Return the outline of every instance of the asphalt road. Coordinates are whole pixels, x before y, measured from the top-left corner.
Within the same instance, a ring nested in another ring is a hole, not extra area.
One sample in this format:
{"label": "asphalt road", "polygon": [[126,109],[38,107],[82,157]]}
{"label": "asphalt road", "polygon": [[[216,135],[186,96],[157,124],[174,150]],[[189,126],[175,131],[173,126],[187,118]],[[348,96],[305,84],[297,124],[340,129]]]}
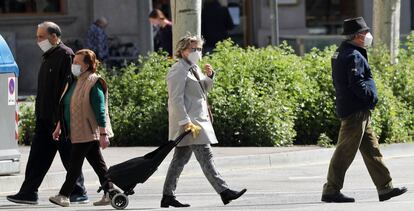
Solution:
{"label": "asphalt road", "polygon": [[[221,202],[220,198],[214,191],[200,171],[184,172],[178,185],[177,199],[183,202],[190,203],[191,207],[184,210],[292,210],[321,211],[344,210],[349,211],[353,210],[376,211],[390,210],[394,211],[405,210],[414,210],[414,156],[408,156],[394,157],[385,161],[389,168],[394,179],[394,186],[405,186],[409,189],[406,194],[385,202],[379,202],[375,188],[361,159],[359,154],[347,174],[343,191],[347,195],[355,197],[356,202],[346,204],[324,203],[320,202],[322,185],[325,181],[329,161],[312,164],[287,166],[275,168],[243,169],[227,171],[218,167],[222,175],[231,187],[235,189],[248,188],[247,193],[239,199],[225,206]],[[159,208],[164,177],[155,175],[144,184],[139,184],[135,190],[135,194],[129,197],[129,204],[126,210],[168,210]],[[48,202],[48,197],[57,193],[58,189],[49,189],[40,191],[39,205],[31,206],[14,204],[7,201],[4,194],[0,195],[0,209],[21,211],[34,210],[114,210],[111,206],[95,207],[90,203],[85,205],[73,205],[68,208],[61,208]],[[89,181],[88,192],[91,201],[97,200],[101,195],[96,194],[97,182]]]}

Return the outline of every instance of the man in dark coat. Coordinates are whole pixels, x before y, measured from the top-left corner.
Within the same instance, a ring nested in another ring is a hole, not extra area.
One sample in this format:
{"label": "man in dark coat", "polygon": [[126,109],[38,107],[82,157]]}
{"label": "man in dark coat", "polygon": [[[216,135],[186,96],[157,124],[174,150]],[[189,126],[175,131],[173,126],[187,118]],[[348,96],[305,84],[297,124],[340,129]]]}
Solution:
{"label": "man in dark coat", "polygon": [[[18,193],[14,195],[7,196],[7,199],[12,202],[26,204],[38,204],[38,189],[51,165],[58,150],[65,169],[69,167],[71,143],[67,141],[61,141],[57,142],[51,137],[59,117],[59,104],[60,98],[64,90],[64,85],[68,82],[72,80],[71,68],[72,60],[74,54],[72,50],[63,44],[60,39],[61,31],[58,25],[52,22],[44,22],[38,25],[37,32],[37,37],[38,45],[44,53],[42,57],[42,61],[38,77],[38,85],[35,108],[36,123],[35,134],[31,147],[25,173],[25,179]],[[76,186],[71,196],[71,202],[83,203],[87,203],[88,199],[85,188],[83,184],[83,175],[78,178]]]}
{"label": "man in dark coat", "polygon": [[222,41],[230,37],[228,31],[234,28],[233,21],[229,13],[228,8],[221,5],[218,0],[206,0],[204,6],[202,10],[202,35],[205,40],[204,48],[206,52],[210,52],[214,49],[217,42]]}
{"label": "man in dark coat", "polygon": [[373,38],[366,23],[362,17],[344,20],[343,29],[347,39],[343,42],[334,54],[332,58],[332,76],[336,94],[336,110],[341,122],[337,146],[331,160],[327,177],[327,181],[323,188],[322,201],[327,202],[355,202],[354,198],[343,195],[340,191],[343,187],[345,174],[359,149],[369,173],[376,187],[379,197],[379,201],[384,201],[396,196],[403,194],[408,190],[404,187],[400,188],[393,188],[392,181],[389,171],[383,162],[382,156],[379,149],[379,144],[371,125],[371,111],[376,105],[378,101],[376,86],[368,62],[368,58],[366,48],[371,45]]}

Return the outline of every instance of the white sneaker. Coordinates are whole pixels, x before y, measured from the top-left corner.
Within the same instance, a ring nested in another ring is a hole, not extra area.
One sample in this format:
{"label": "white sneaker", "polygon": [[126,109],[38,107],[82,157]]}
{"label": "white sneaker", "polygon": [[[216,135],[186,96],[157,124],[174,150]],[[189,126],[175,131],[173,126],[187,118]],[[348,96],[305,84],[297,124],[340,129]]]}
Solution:
{"label": "white sneaker", "polygon": [[109,197],[109,193],[105,193],[107,194],[104,194],[102,198],[100,198],[102,199],[93,203],[94,206],[103,206],[110,205],[111,201],[111,199]]}
{"label": "white sneaker", "polygon": [[57,205],[64,207],[68,207],[70,204],[69,198],[65,196],[61,195],[55,195],[57,196],[53,196],[49,198],[49,201]]}

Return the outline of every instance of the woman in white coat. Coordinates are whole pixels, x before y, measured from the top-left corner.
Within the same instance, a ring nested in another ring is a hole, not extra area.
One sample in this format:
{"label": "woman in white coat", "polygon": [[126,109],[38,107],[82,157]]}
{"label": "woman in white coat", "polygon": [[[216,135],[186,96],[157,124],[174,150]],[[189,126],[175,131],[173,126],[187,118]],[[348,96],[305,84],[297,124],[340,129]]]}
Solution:
{"label": "woman in white coat", "polygon": [[186,136],[175,149],[174,155],[169,167],[163,190],[163,196],[161,202],[161,207],[189,207],[189,204],[183,204],[176,200],[175,195],[176,186],[180,175],[184,167],[188,162],[193,152],[202,169],[204,174],[217,193],[219,193],[224,204],[228,204],[230,201],[238,198],[246,192],[246,188],[241,191],[235,191],[231,190],[216,169],[213,160],[213,156],[210,144],[218,143],[212,124],[208,108],[207,97],[207,92],[212,88],[214,76],[214,72],[210,64],[205,65],[205,71],[206,75],[202,73],[197,64],[203,54],[201,53],[203,41],[202,39],[189,34],[180,39],[177,45],[175,56],[179,59],[171,68],[167,76],[168,93],[169,131],[169,140],[175,139],[179,134],[195,125],[201,127],[201,130],[197,137],[191,136]]}

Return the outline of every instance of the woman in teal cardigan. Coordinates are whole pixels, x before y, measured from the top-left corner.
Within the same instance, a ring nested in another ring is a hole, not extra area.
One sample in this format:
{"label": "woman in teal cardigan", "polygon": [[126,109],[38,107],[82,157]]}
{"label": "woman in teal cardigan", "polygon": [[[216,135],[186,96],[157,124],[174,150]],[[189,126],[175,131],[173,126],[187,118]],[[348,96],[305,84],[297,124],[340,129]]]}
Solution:
{"label": "woman in teal cardigan", "polygon": [[[53,134],[54,140],[58,140],[62,130],[65,139],[69,139],[72,143],[70,166],[67,173],[65,181],[60,190],[58,195],[49,198],[49,201],[55,204],[66,207],[70,205],[68,198],[81,171],[84,160],[86,158],[99,178],[101,185],[106,181],[105,175],[107,172],[107,167],[103,159],[100,148],[105,149],[109,144],[109,137],[113,136],[109,118],[108,109],[107,89],[105,81],[96,74],[96,70],[99,63],[96,59],[96,56],[92,50],[84,49],[76,52],[72,67],[72,72],[76,79],[73,83],[67,86],[61,100],[61,104],[63,120],[60,120]],[[95,206],[110,204],[108,192],[114,186],[110,183],[106,183],[103,187],[105,193],[102,199],[94,203]]]}

